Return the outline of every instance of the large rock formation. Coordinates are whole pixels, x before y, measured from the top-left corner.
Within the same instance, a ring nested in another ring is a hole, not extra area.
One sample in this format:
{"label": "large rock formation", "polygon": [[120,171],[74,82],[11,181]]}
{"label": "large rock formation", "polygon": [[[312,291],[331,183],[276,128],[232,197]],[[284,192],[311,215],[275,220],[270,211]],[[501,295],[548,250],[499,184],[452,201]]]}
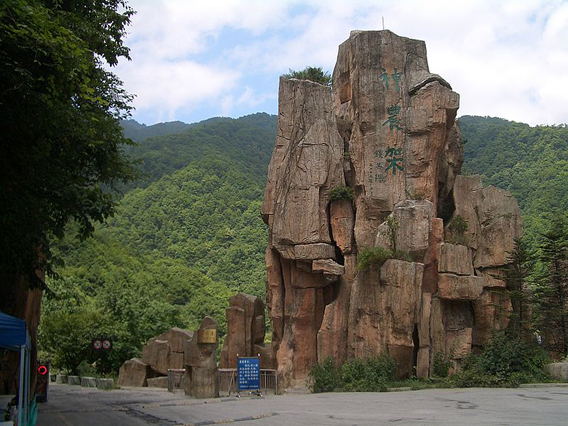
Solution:
{"label": "large rock formation", "polygon": [[265,333],[266,329],[265,324],[265,306],[261,299],[255,296],[240,293],[229,298],[229,307],[226,311],[227,319],[227,332],[221,353],[220,368],[237,368],[238,361],[238,357],[253,357],[260,356],[260,364],[261,368],[273,368],[274,362],[271,349],[264,344]]}
{"label": "large rock formation", "polygon": [[[479,177],[458,176],[463,160],[463,148],[456,118],[460,98],[443,78],[429,72],[424,42],[397,36],[389,31],[354,32],[340,47],[331,88],[314,82],[280,78],[278,135],[269,169],[262,214],[271,231],[266,253],[267,275],[267,298],[273,330],[273,349],[284,387],[305,378],[316,361],[331,356],[339,363],[351,357],[368,357],[387,351],[398,361],[401,377],[415,370],[420,377],[428,376],[434,355],[439,352],[453,359],[456,367],[473,346],[486,344],[491,329],[505,326],[510,300],[502,291],[505,283],[496,278],[522,228],[518,204],[507,192],[492,187],[483,188]],[[387,260],[383,265],[360,270],[356,267],[359,256],[372,246],[408,254],[405,260]]]}

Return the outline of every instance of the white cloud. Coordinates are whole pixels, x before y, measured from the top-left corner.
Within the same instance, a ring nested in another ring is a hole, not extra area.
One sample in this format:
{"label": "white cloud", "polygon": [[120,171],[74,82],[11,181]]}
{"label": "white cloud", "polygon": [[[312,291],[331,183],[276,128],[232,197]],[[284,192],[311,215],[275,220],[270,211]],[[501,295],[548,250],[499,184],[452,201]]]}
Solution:
{"label": "white cloud", "polygon": [[[269,95],[259,81],[277,80],[280,73],[310,65],[318,65],[331,70],[336,60],[338,45],[345,40],[353,29],[381,29],[383,16],[387,28],[402,36],[425,40],[428,46],[430,69],[446,78],[461,96],[462,103],[461,114],[493,115],[534,124],[568,122],[568,93],[562,89],[568,62],[568,5],[560,0],[544,1],[495,0],[393,1],[339,0],[317,1],[267,1],[211,0],[204,2],[176,0],[131,0],[132,5],[137,11],[127,43],[132,49],[133,63],[120,66],[119,71],[129,90],[138,95],[136,106],[140,109],[155,109],[170,117],[192,121],[186,117],[176,117],[176,111],[188,111],[202,105],[216,103],[224,116],[248,108],[250,113],[276,94]],[[227,36],[227,30],[239,32],[234,41]]]}
{"label": "white cloud", "polygon": [[125,82],[125,86],[128,91],[136,94],[133,106],[141,113],[152,110],[158,121],[176,119],[176,111],[182,108],[189,110],[197,108],[200,103],[209,103],[215,100],[218,96],[234,87],[239,75],[232,71],[217,69],[186,60],[174,62],[143,60],[139,62],[134,60],[120,66],[121,75]]}

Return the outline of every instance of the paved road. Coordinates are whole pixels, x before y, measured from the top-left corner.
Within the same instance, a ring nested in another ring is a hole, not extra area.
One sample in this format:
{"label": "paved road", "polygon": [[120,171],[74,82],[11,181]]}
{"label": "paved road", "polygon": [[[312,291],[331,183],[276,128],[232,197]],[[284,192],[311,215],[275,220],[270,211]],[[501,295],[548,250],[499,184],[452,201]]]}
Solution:
{"label": "paved road", "polygon": [[568,425],[568,387],[555,387],[504,389],[433,389],[417,391],[379,393],[341,393],[271,396],[263,398],[223,398],[212,400],[195,400],[187,398],[179,393],[174,395],[165,391],[141,388],[135,389],[106,391],[63,385],[52,385],[50,389],[50,401],[40,405],[38,426],[96,426],[188,425],[199,425],[235,422],[238,426],[355,425]]}

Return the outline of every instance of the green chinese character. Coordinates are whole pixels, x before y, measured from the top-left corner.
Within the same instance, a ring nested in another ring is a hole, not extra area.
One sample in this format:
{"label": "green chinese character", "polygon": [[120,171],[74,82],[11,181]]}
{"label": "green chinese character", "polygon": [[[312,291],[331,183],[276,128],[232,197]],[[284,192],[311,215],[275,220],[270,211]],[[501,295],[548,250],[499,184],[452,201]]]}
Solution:
{"label": "green chinese character", "polygon": [[386,160],[387,164],[386,172],[387,171],[388,173],[389,169],[392,169],[392,174],[396,176],[396,171],[397,169],[402,171],[404,170],[402,166],[403,165],[397,164],[400,162],[404,161],[403,158],[393,157]]}
{"label": "green chinese character", "polygon": [[389,87],[389,77],[387,73],[385,68],[381,68],[382,74],[380,74],[380,77],[383,81],[387,90]]}
{"label": "green chinese character", "polygon": [[381,125],[385,126],[388,122],[389,126],[389,128],[392,132],[393,128],[396,128],[398,130],[402,130],[402,128],[400,126],[401,123],[399,119],[395,116],[391,116]]}
{"label": "green chinese character", "polygon": [[387,111],[389,118],[381,125],[384,126],[388,123],[389,125],[389,129],[392,131],[394,127],[398,130],[403,130],[400,126],[401,122],[397,117],[401,110],[401,107],[397,104],[395,104],[388,107]]}
{"label": "green chinese character", "polygon": [[389,147],[386,151],[385,157],[389,157],[398,156],[402,155],[402,148],[397,148]]}
{"label": "green chinese character", "polygon": [[392,72],[391,76],[395,83],[397,93],[398,92],[400,92],[400,82],[402,74],[402,72],[398,72],[397,69],[398,68],[395,68],[393,74]]}

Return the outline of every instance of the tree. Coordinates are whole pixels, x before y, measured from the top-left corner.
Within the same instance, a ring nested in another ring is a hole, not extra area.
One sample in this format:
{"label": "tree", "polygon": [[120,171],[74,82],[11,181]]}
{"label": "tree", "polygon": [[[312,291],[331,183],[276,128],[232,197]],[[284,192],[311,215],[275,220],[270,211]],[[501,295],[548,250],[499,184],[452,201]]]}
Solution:
{"label": "tree", "polygon": [[128,58],[128,49],[123,44],[125,29],[133,13],[124,0],[4,0],[0,5],[0,143],[0,274],[4,277],[24,276],[30,287],[43,286],[35,273],[38,269],[53,273],[49,240],[53,237],[61,237],[68,222],[73,218],[79,225],[79,235],[84,238],[91,234],[96,222],[102,222],[112,214],[116,200],[113,190],[118,183],[133,179],[136,174],[133,163],[123,154],[122,147],[132,142],[123,136],[119,120],[128,116],[130,96],[123,90],[117,77],[104,67],[116,65],[120,57]]}
{"label": "tree", "polygon": [[539,315],[539,322],[543,338],[544,345],[549,349],[563,355],[568,354],[568,228],[566,219],[559,219],[552,223],[548,231],[542,234],[542,241],[540,245],[540,258],[543,268],[537,276],[535,291],[536,303]]}
{"label": "tree", "polygon": [[510,317],[509,330],[515,338],[528,338],[528,331],[530,327],[530,295],[529,280],[534,267],[534,255],[529,248],[527,242],[520,238],[516,238],[513,250],[508,256],[508,264],[503,270],[503,278],[507,285],[511,299],[512,309],[513,311]]}
{"label": "tree", "polygon": [[332,80],[329,72],[325,71],[325,73],[321,67],[313,67],[307,66],[304,70],[296,71],[289,69],[289,72],[282,76],[289,79],[292,78],[302,80],[307,80],[325,85],[330,85]]}

